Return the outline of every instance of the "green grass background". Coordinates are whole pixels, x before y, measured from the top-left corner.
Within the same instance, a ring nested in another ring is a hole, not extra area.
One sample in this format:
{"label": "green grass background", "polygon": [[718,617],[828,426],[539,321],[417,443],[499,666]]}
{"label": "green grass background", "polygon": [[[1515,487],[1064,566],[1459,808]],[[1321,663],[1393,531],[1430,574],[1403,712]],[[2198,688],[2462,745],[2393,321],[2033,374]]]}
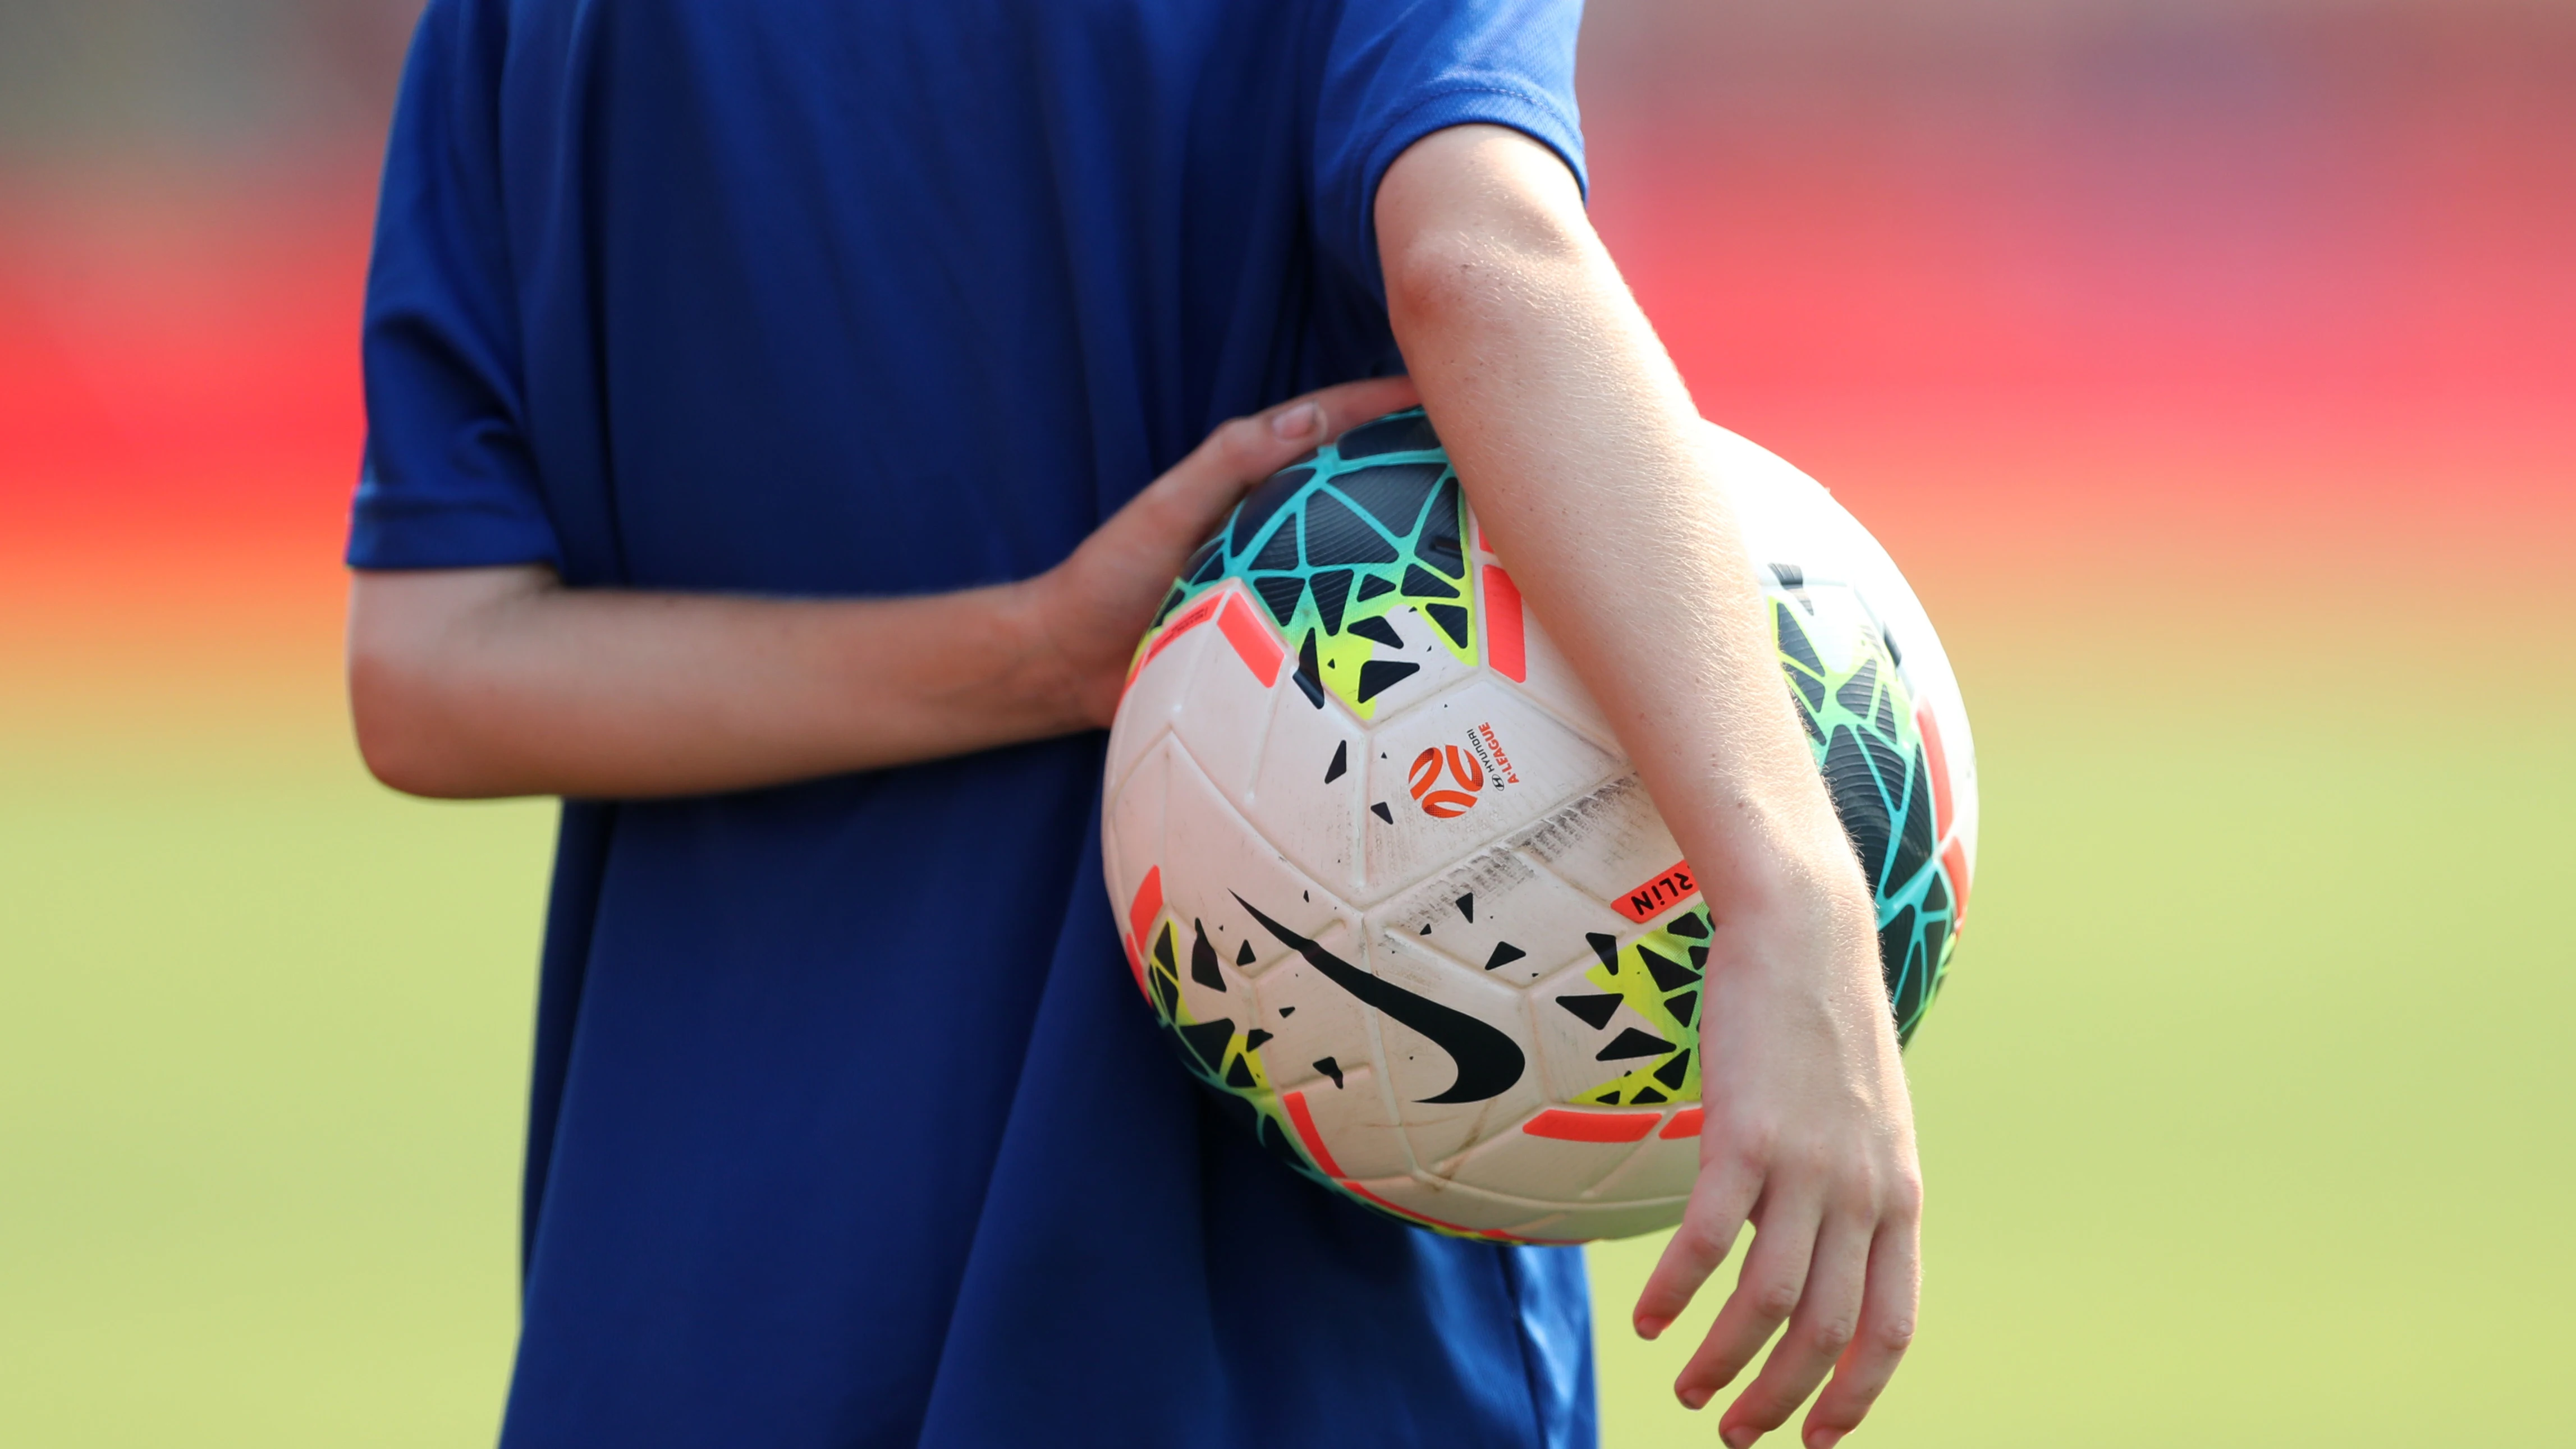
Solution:
{"label": "green grass background", "polygon": [[[2265,629],[2117,622],[2029,637],[1982,625],[1955,638],[1980,732],[1987,834],[1972,923],[1948,991],[1911,1053],[1931,1195],[1921,1342],[1861,1444],[1972,1446],[2576,1443],[2576,1418],[2555,1378],[2569,1358],[2571,1023],[2571,676],[2568,646],[2489,615],[2475,632],[2441,626],[2381,649],[2313,617]],[[316,682],[279,710],[196,708],[185,688],[8,713],[0,738],[0,1444],[42,1446],[470,1445],[490,1440],[512,1350],[517,1149],[550,806],[437,806],[396,799],[363,778]],[[1606,1441],[1616,1449],[1714,1442],[1714,1421],[1673,1407],[1666,1386],[1713,1301],[1657,1346],[1625,1334],[1626,1308],[1657,1247],[1651,1240],[1595,1248]]]}

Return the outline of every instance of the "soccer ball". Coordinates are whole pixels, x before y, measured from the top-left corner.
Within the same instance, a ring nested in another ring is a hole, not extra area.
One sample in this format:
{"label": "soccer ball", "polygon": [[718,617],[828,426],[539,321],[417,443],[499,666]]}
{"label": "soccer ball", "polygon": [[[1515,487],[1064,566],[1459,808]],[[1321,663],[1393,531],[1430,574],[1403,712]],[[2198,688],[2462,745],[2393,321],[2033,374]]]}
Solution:
{"label": "soccer ball", "polygon": [[[1136,983],[1189,1069],[1243,1116],[1264,1146],[1300,1172],[1410,1223],[1488,1239],[1565,1242],[1632,1235],[1677,1223],[1695,1174],[1701,1117],[1697,1017],[1711,926],[1691,873],[1603,718],[1483,540],[1428,418],[1417,408],[1363,425],[1261,485],[1192,557],[1138,649],[1109,741],[1103,824],[1106,873]],[[1910,1036],[1943,979],[1965,905],[1978,825],[1971,739],[1954,677],[1928,619],[1885,551],[1813,481],[1756,445],[1718,429],[1714,447],[1766,598],[1784,680],[1877,901],[1884,974],[1899,1035]]]}

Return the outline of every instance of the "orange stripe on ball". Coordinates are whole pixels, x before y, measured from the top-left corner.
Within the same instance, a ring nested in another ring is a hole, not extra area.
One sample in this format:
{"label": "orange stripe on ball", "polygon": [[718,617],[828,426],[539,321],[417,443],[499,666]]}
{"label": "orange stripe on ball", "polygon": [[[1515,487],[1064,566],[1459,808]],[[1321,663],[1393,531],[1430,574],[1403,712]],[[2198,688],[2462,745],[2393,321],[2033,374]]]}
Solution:
{"label": "orange stripe on ball", "polygon": [[1243,662],[1266,688],[1275,685],[1285,653],[1284,646],[1273,637],[1266,625],[1253,616],[1253,607],[1241,593],[1232,593],[1217,621],[1220,629]]}
{"label": "orange stripe on ball", "polygon": [[1523,1127],[1528,1135],[1561,1140],[1606,1143],[1638,1142],[1653,1131],[1661,1118],[1660,1112],[1598,1112],[1551,1109],[1539,1114]]}
{"label": "orange stripe on ball", "polygon": [[1483,568],[1486,610],[1484,628],[1488,665],[1516,682],[1527,682],[1522,599],[1517,587],[1503,569],[1489,564]]}
{"label": "orange stripe on ball", "polygon": [[1340,1169],[1322,1139],[1302,1091],[1283,1094],[1281,1101],[1310,1156],[1329,1177],[1341,1178]]}

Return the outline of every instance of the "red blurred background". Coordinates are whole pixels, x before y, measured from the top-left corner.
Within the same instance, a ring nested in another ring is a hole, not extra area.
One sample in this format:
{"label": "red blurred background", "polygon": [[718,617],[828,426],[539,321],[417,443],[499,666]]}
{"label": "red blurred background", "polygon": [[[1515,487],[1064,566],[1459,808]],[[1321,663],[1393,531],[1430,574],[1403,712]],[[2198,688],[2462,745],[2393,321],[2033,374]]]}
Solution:
{"label": "red blurred background", "polygon": [[2428,547],[2471,557],[2536,589],[2567,566],[2576,455],[2576,149],[2576,11],[2492,4],[1982,4],[1910,9],[1828,0],[1749,15],[1686,5],[1601,30],[1594,75],[1635,67],[1652,85],[1593,91],[1604,225],[1708,411],[1786,452],[1840,490],[1954,609],[2066,589],[2114,611],[2201,614],[2248,588],[2331,614]]}
{"label": "red blurred background", "polygon": [[[2429,547],[2536,584],[2566,567],[2576,470],[2576,8],[2521,0],[1980,0],[1923,8],[1860,0],[1734,6],[1605,0],[1590,15],[1582,80],[1599,222],[1709,414],[1779,449],[1841,491],[1956,609],[2052,578],[2314,575],[2351,582]],[[7,649],[85,675],[114,658],[163,669],[327,648],[338,584],[332,560],[363,427],[354,358],[375,157],[412,0],[12,0],[0,9],[0,582]],[[2131,601],[2187,606],[2187,591],[2151,588]]]}
{"label": "red blurred background", "polygon": [[[2351,582],[2431,545],[2533,583],[2567,567],[2576,442],[2576,8],[2518,0],[1974,0],[1927,9],[1866,0],[1747,5],[1604,0],[1588,20],[1583,83],[1599,222],[1707,412],[1823,475],[1957,608],[2051,577],[2288,569]],[[143,668],[328,649],[339,525],[363,431],[354,348],[376,152],[413,0],[13,0],[0,7],[0,579],[8,650],[85,674],[119,655]]]}

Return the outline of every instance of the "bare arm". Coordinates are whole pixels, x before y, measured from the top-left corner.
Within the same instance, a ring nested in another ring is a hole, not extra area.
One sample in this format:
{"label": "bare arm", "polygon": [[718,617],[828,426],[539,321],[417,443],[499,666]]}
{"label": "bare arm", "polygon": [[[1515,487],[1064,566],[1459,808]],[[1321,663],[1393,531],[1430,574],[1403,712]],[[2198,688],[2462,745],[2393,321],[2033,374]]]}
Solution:
{"label": "bare arm", "polygon": [[1744,1370],[1785,1319],[1787,1335],[1720,1425],[1726,1443],[1740,1447],[1781,1424],[1839,1361],[1839,1370],[1807,1420],[1806,1442],[1822,1449],[1858,1423],[1902,1355],[1915,1313],[1918,1182],[1909,1103],[1880,976],[1870,897],[1795,723],[1729,505],[1713,483],[1696,407],[1584,216],[1574,180],[1550,150],[1507,128],[1465,125],[1428,136],[1393,164],[1375,214],[1395,330],[1416,383],[1497,550],[1603,707],[1694,868],[1716,924],[1702,1018],[1703,1164],[1689,1209],[1635,1311],[1638,1330],[1653,1337],[1678,1315],[1749,1219],[1758,1230],[1738,1287],[1675,1387],[1695,1409]]}
{"label": "bare arm", "polygon": [[1098,529],[1066,562],[1030,581],[940,595],[889,599],[793,600],[566,588],[544,567],[358,573],[353,584],[347,673],[358,740],[370,768],[389,786],[445,798],[551,793],[592,797],[658,796],[744,788],[939,757],[1107,725],[1134,646],[1185,557],[1249,486],[1339,430],[1414,401],[1409,383],[1395,379],[1344,385],[1227,425]]}

